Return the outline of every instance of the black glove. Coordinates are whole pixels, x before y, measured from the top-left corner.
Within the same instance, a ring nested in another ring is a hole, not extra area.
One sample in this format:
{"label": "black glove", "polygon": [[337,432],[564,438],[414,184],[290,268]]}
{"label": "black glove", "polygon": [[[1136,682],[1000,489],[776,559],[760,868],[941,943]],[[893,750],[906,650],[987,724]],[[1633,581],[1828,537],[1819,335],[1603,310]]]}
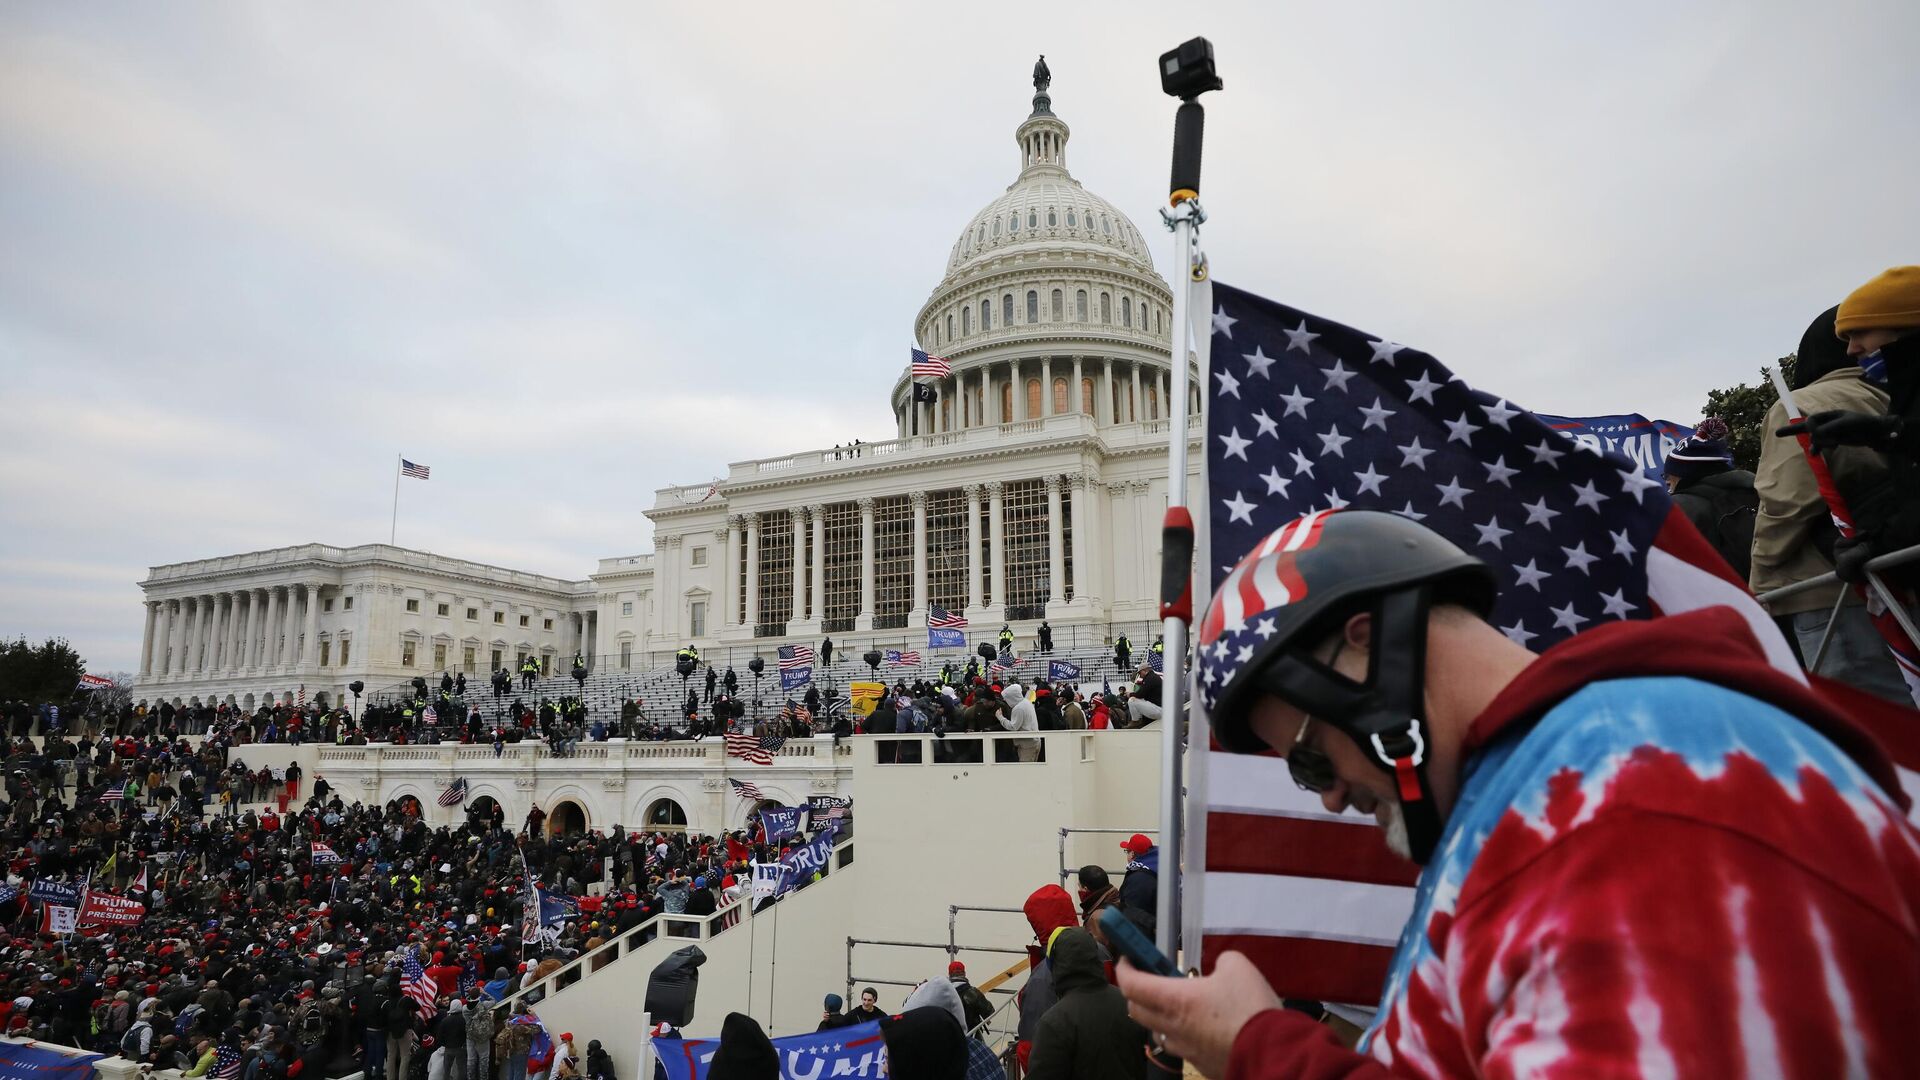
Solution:
{"label": "black glove", "polygon": [[1846,411],[1822,411],[1779,429],[1774,433],[1779,436],[1809,435],[1813,450],[1819,451],[1841,446],[1861,446],[1884,452],[1895,448],[1903,436],[1904,422],[1901,417]]}
{"label": "black glove", "polygon": [[1866,565],[1876,554],[1870,539],[1862,534],[1849,538],[1842,538],[1836,541],[1834,547],[1835,570],[1842,580],[1857,586],[1866,586]]}

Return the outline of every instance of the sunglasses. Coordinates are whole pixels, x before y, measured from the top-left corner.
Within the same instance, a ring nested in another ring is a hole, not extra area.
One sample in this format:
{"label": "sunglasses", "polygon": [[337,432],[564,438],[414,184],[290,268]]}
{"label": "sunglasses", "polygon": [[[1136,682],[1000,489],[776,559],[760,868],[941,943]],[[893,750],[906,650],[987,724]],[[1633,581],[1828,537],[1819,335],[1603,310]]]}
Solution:
{"label": "sunglasses", "polygon": [[[1331,761],[1325,753],[1306,744],[1304,740],[1313,721],[1312,715],[1305,715],[1285,759],[1291,776],[1298,788],[1309,793],[1321,794],[1331,789],[1337,781]],[[1341,639],[1326,662],[1327,668],[1332,668],[1346,643]]]}

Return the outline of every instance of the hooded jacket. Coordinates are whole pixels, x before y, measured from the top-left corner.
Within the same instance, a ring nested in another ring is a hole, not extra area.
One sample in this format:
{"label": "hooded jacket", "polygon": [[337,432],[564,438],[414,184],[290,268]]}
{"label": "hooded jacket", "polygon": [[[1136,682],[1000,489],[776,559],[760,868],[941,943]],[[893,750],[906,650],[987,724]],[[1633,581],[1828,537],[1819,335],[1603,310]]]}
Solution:
{"label": "hooded jacket", "polygon": [[1060,886],[1050,884],[1035,891],[1022,906],[1038,945],[1029,947],[1031,970],[1026,983],[1017,998],[1018,1017],[1017,1034],[1019,1056],[1022,1061],[1026,1060],[1041,1019],[1057,1000],[1051,980],[1046,948],[1056,933],[1077,926],[1077,913],[1071,896]]}
{"label": "hooded jacket", "polygon": [[[883,1022],[882,1031],[887,1051],[888,1075],[926,1080],[965,1080],[968,1055],[965,1038],[960,1021],[942,1004],[925,1004],[903,1010],[897,1018]],[[957,1009],[958,1002],[949,985],[945,991]]]}
{"label": "hooded jacket", "polygon": [[707,1072],[707,1080],[779,1080],[781,1073],[778,1054],[770,1039],[756,1020],[742,1013],[729,1013],[723,1022],[720,1043]]}
{"label": "hooded jacket", "polygon": [[1001,719],[1000,723],[1008,731],[1032,732],[1039,730],[1036,711],[1034,705],[1026,700],[1022,687],[1017,682],[1006,686],[1000,695],[1010,710],[1009,715]]}
{"label": "hooded jacket", "polygon": [[1025,1076],[1031,1080],[1098,1080],[1147,1076],[1148,1031],[1128,1015],[1126,999],[1119,990],[1107,983],[1095,940],[1084,929],[1072,928],[1058,933],[1049,952],[1050,978],[1059,1000],[1040,1021]]}
{"label": "hooded jacket", "polygon": [[[1774,1068],[1790,1076],[1854,1071],[1891,1076],[1910,1066],[1909,1033],[1920,1026],[1920,946],[1911,929],[1920,919],[1920,841],[1907,823],[1896,773],[1879,746],[1836,705],[1772,666],[1738,612],[1713,607],[1650,622],[1620,621],[1576,636],[1549,650],[1512,681],[1471,725],[1462,749],[1461,787],[1390,968],[1381,1009],[1357,1056],[1304,1016],[1275,1009],[1254,1017],[1235,1039],[1227,1080],[1405,1075],[1638,1075],[1651,1063],[1662,1072],[1713,1077]],[[1768,1059],[1748,1060],[1748,1047],[1767,1047]]]}

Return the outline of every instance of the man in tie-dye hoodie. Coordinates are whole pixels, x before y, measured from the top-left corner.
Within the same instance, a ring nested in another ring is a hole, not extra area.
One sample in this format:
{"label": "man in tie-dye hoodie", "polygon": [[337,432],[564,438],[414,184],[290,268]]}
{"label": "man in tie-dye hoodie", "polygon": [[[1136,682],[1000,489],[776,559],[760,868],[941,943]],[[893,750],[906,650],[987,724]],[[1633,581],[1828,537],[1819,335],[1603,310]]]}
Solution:
{"label": "man in tie-dye hoodie", "polygon": [[1494,581],[1483,564],[1422,526],[1387,515],[1340,511],[1254,551],[1228,624],[1275,621],[1265,650],[1198,650],[1200,679],[1212,689],[1215,733],[1227,750],[1273,749],[1330,811],[1373,812],[1396,849],[1425,865],[1374,1024],[1353,1052],[1303,1014],[1285,1010],[1247,959],[1228,952],[1204,979],[1157,979],[1123,965],[1120,978],[1135,1017],[1206,1075],[1231,1078],[1419,1076],[1913,1076],[1912,1032],[1920,1031],[1920,851],[1894,767],[1831,694],[1771,665],[1745,619],[1728,606],[1595,628],[1535,656],[1487,623]]}

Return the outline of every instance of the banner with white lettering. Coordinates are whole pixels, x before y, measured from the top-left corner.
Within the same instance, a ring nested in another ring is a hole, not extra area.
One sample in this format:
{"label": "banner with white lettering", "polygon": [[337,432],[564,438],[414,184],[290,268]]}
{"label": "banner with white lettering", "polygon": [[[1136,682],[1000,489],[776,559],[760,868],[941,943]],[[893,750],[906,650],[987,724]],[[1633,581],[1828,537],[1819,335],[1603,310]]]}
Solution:
{"label": "banner with white lettering", "polygon": [[[851,1026],[771,1039],[783,1080],[835,1077],[879,1077],[885,1074],[886,1050],[877,1020]],[[716,1038],[687,1039],[653,1039],[652,1048],[668,1080],[705,1080],[720,1040]]]}
{"label": "banner with white lettering", "polygon": [[802,808],[763,808],[759,813],[766,830],[768,844],[777,844],[788,837],[796,835],[801,831],[801,822]]}
{"label": "banner with white lettering", "polygon": [[753,863],[752,868],[752,896],[756,901],[766,899],[775,895],[779,890],[780,883],[786,875],[785,867],[778,863]]}
{"label": "banner with white lettering", "polygon": [[966,649],[966,643],[963,629],[935,628],[930,627],[928,631],[928,646],[930,650],[955,648]]}
{"label": "banner with white lettering", "polygon": [[31,882],[28,888],[28,896],[30,900],[73,906],[79,903],[81,889],[79,884],[41,879]]}
{"label": "banner with white lettering", "polygon": [[146,909],[144,905],[125,896],[97,891],[88,892],[80,911],[78,921],[81,926],[103,925],[129,926],[138,924]]}
{"label": "banner with white lettering", "polygon": [[781,883],[776,896],[790,890],[826,868],[836,833],[830,830],[819,834],[804,846],[794,850],[779,861],[788,870],[787,876]]}
{"label": "banner with white lettering", "polygon": [[46,933],[61,935],[74,933],[77,928],[77,909],[71,906],[50,904],[44,907],[45,917],[42,929]]}
{"label": "banner with white lettering", "polygon": [[1693,434],[1692,428],[1665,420],[1651,420],[1639,414],[1626,414],[1586,417],[1571,417],[1537,414],[1549,427],[1570,437],[1577,443],[1597,451],[1601,449],[1617,450],[1635,463],[1650,479],[1663,480],[1665,457],[1674,445]]}

